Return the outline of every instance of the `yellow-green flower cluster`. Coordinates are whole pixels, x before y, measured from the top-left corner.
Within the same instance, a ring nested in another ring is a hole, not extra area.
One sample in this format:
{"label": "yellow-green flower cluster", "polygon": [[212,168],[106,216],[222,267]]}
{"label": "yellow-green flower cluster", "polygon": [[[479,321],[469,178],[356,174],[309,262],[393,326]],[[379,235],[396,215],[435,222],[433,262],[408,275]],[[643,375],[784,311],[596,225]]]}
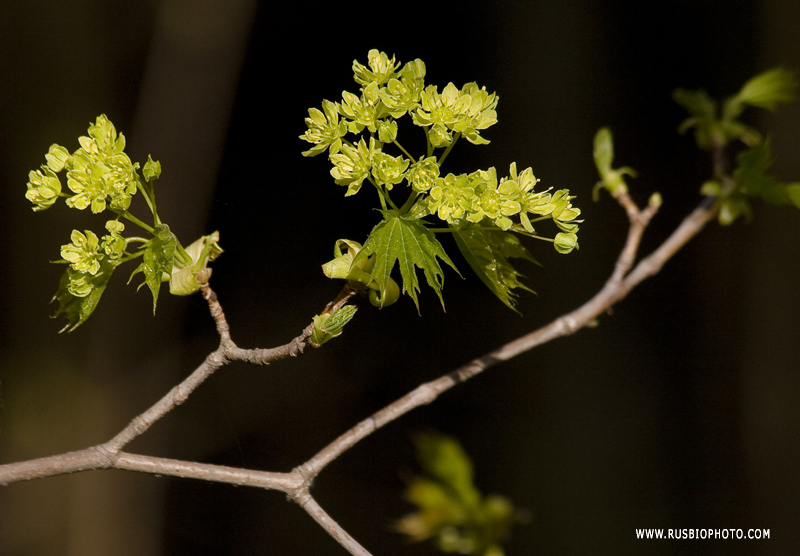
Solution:
{"label": "yellow-green flower cluster", "polygon": [[125,253],[128,241],[120,235],[124,228],[123,223],[116,220],[109,220],[105,226],[109,233],[100,239],[91,230],[85,230],[85,234],[77,230],[73,230],[70,237],[71,243],[62,246],[60,252],[62,259],[70,264],[69,281],[67,286],[68,292],[77,297],[84,297],[91,293],[93,277],[97,276],[102,270],[104,263],[112,263],[120,259]]}
{"label": "yellow-green flower cluster", "polygon": [[[359,256],[373,261],[372,271],[364,283],[377,285],[384,308],[393,267],[399,266],[403,284],[402,291],[415,299],[419,286],[415,269],[421,269],[427,281],[441,299],[442,274],[438,259],[455,268],[434,235],[451,232],[459,249],[478,276],[503,303],[513,308],[513,289],[525,288],[509,259],[518,258],[533,260],[512,232],[551,241],[558,252],[567,253],[578,247],[577,235],[580,211],[572,206],[569,191],[535,191],[538,181],[530,168],[518,173],[513,163],[508,176],[499,180],[495,167],[466,174],[442,173],[441,167],[460,137],[478,146],[490,143],[481,133],[497,122],[498,96],[473,82],[458,87],[450,82],[441,91],[434,85],[425,85],[426,67],[420,59],[404,64],[376,49],[369,52],[367,66],[354,60],[352,68],[359,93],[344,91],[340,101],[323,100],[322,109],[312,108],[305,120],[307,129],[300,138],[313,146],[302,155],[315,156],[327,151],[335,184],[347,186],[346,196],[355,195],[364,186],[377,193],[382,221],[373,228]],[[424,151],[415,157],[398,140],[399,118],[409,114],[410,125],[424,131]],[[551,219],[560,230],[553,239],[535,234],[534,223]],[[444,229],[431,224],[433,215],[445,223]]]}
{"label": "yellow-green flower cluster", "polygon": [[577,247],[577,238],[580,210],[572,205],[568,190],[534,192],[534,187],[538,181],[530,167],[518,174],[514,162],[509,168],[509,176],[498,180],[495,168],[459,175],[449,174],[443,178],[437,177],[430,188],[428,196],[415,207],[415,216],[434,214],[451,225],[457,226],[464,222],[477,223],[489,220],[503,231],[514,230],[522,233],[535,234],[533,222],[552,219],[561,232],[556,236],[555,245],[560,252],[568,252]]}
{"label": "yellow-green flower cluster", "polygon": [[[93,213],[103,212],[108,206],[115,210],[126,210],[130,206],[131,198],[137,191],[138,177],[137,172],[138,164],[134,164],[124,152],[125,142],[124,135],[119,134],[105,115],[100,115],[88,130],[89,135],[78,138],[81,147],[70,156],[66,148],[52,144],[46,157],[47,163],[39,170],[30,173],[26,196],[34,205],[34,211],[47,210],[59,196],[66,197],[66,203],[69,207],[82,210],[90,206]],[[73,195],[62,193],[62,186],[57,174],[66,168],[67,186]]]}
{"label": "yellow-green flower cluster", "polygon": [[479,131],[489,127],[497,122],[497,115],[495,109],[499,100],[496,94],[488,94],[484,88],[479,88],[476,83],[468,83],[460,91],[453,83],[449,83],[440,94],[435,86],[430,85],[420,94],[421,106],[412,115],[415,124],[426,127],[430,126],[429,135],[433,147],[447,147],[453,142],[453,132],[460,133],[473,144],[489,144],[488,140],[480,136]]}

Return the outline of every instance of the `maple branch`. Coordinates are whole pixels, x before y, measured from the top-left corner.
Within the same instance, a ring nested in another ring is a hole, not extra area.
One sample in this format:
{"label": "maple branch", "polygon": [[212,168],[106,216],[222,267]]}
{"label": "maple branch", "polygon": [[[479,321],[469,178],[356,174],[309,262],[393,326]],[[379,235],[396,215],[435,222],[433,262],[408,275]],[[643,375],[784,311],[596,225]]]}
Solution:
{"label": "maple branch", "polygon": [[[301,334],[283,346],[267,349],[245,349],[238,347],[232,339],[227,321],[215,293],[206,283],[200,289],[208,304],[220,338],[220,345],[185,379],[146,411],[133,419],[124,429],[108,442],[82,450],[0,466],[0,485],[56,475],[98,469],[117,469],[195,479],[281,491],[298,504],[342,546],[355,556],[371,555],[325,512],[309,492],[313,480],[327,465],[361,440],[390,422],[418,407],[433,402],[444,392],[501,362],[506,361],[558,337],[570,335],[591,324],[644,280],[658,273],[666,262],[716,216],[719,206],[707,197],[654,252],[634,266],[643,233],[660,207],[659,197],[652,197],[646,208],[640,210],[626,192],[615,196],[628,215],[630,225],[625,244],[617,259],[612,274],[599,292],[584,304],[541,328],[518,338],[432,381],[423,384],[356,425],[289,473],[259,471],[127,453],[122,448],[187,399],[191,393],[218,369],[234,360],[264,365],[302,354],[314,329],[313,322]],[[323,313],[330,313],[348,302],[357,292],[345,286],[338,296],[325,307]]]}
{"label": "maple branch", "polygon": [[675,253],[702,230],[705,225],[717,215],[718,207],[712,198],[706,198],[654,252],[633,267],[643,233],[660,206],[660,197],[653,196],[645,209],[639,209],[627,193],[621,193],[615,196],[628,215],[630,226],[625,244],[616,262],[613,273],[600,291],[583,305],[536,330],[520,337],[436,379],[421,385],[354,426],[296,469],[312,480],[329,464],[361,440],[392,421],[420,406],[430,404],[444,392],[494,366],[559,337],[570,335],[587,326],[594,324],[597,318],[630,293],[639,283],[658,272]]}
{"label": "maple branch", "polygon": [[[186,401],[190,395],[218,369],[233,361],[243,361],[254,364],[268,365],[284,359],[301,355],[309,344],[308,339],[313,331],[313,323],[308,326],[296,337],[286,344],[274,348],[262,349],[244,349],[237,346],[231,337],[230,330],[220,303],[209,284],[201,285],[201,293],[206,300],[220,336],[220,346],[208,355],[203,362],[187,377],[147,410],[132,419],[128,425],[107,442],[81,450],[30,460],[0,465],[0,486],[23,480],[28,480],[94,469],[124,468],[120,462],[130,461],[131,454],[125,454],[122,450],[128,443],[148,430],[174,408]],[[351,298],[356,293],[346,288],[326,307],[325,312],[331,311]],[[154,465],[160,458],[148,458],[148,465],[155,466],[154,473],[169,475],[173,474],[168,467]],[[207,479],[225,483],[225,474],[210,475]]]}

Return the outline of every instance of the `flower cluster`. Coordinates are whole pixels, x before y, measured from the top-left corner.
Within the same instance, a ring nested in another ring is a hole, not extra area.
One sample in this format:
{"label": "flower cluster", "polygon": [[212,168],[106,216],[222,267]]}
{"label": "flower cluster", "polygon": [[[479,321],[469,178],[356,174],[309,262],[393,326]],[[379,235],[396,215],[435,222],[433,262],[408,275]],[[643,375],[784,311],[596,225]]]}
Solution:
{"label": "flower cluster", "polygon": [[[568,190],[560,190],[554,193],[547,191],[536,192],[532,189],[538,181],[529,167],[518,175],[515,164],[511,163],[508,177],[498,180],[495,167],[457,176],[452,174],[437,178],[430,189],[429,196],[415,207],[417,216],[433,214],[452,225],[457,226],[464,221],[477,224],[489,220],[502,231],[510,230],[531,235],[535,234],[533,222],[551,219],[561,231],[554,241],[556,249],[560,252],[568,252],[577,246],[578,217],[581,209],[572,206]],[[518,217],[518,223],[511,217]]]}
{"label": "flower cluster", "polygon": [[[451,82],[442,89],[425,83],[426,67],[420,59],[404,64],[378,50],[370,50],[366,66],[354,60],[352,68],[360,93],[344,91],[340,101],[323,100],[321,109],[311,108],[305,121],[307,129],[300,138],[313,146],[302,154],[313,157],[327,151],[332,167],[330,172],[336,184],[348,187],[344,196],[356,195],[367,183],[377,192],[384,220],[372,234],[401,229],[407,232],[410,243],[439,246],[409,221],[435,216],[448,226],[444,229],[430,228],[431,233],[451,232],[460,234],[457,242],[461,251],[482,249],[508,266],[508,256],[529,257],[523,248],[491,234],[513,232],[552,241],[558,253],[567,253],[578,247],[577,238],[580,210],[572,206],[569,191],[535,191],[537,180],[530,167],[519,173],[513,163],[507,177],[499,179],[495,167],[459,175],[441,172],[441,166],[458,140],[462,137],[474,145],[489,144],[482,133],[497,122],[498,96],[473,82],[458,87]],[[398,141],[398,119],[405,117],[425,135],[426,152],[415,158]],[[535,234],[534,222],[552,220],[560,231],[551,240]],[[495,285],[494,292],[506,292],[520,285],[515,279]],[[471,265],[486,258],[486,254],[464,253]],[[413,282],[409,268],[414,267],[410,254],[405,262],[405,277]],[[504,280],[486,275],[484,269],[477,271],[485,282]],[[430,276],[436,275],[434,265],[418,265]],[[491,276],[518,276],[515,271],[507,269]],[[388,250],[390,242],[367,241],[366,245],[385,245]],[[408,195],[402,202],[395,202],[392,196]],[[385,276],[376,282],[389,283]],[[438,285],[432,284],[438,295]]]}
{"label": "flower cluster", "polygon": [[[441,176],[440,166],[455,141],[462,136],[473,144],[480,145],[489,143],[480,133],[497,122],[497,95],[469,82],[460,89],[450,82],[440,93],[435,85],[425,85],[425,64],[418,59],[404,65],[382,52],[370,50],[367,67],[354,60],[353,67],[355,81],[361,86],[360,95],[344,91],[341,102],[323,101],[322,110],[311,108],[306,119],[307,131],[300,137],[314,146],[302,154],[313,157],[328,150],[333,167],[330,172],[336,183],[347,187],[346,197],[357,193],[365,182],[370,182],[377,188],[384,204],[390,200],[389,191],[405,181],[416,197],[411,213],[419,217],[435,215],[452,226],[464,221],[478,223],[487,219],[503,231],[513,229],[533,234],[532,220],[552,219],[570,241],[561,236],[556,244],[559,251],[570,242],[576,247],[577,217],[581,212],[570,205],[568,191],[554,193],[533,191],[537,181],[530,167],[518,175],[513,163],[509,176],[498,181],[495,169],[479,170],[470,174]],[[397,142],[397,119],[409,113],[413,122],[425,131],[429,147],[427,156],[414,159]],[[384,152],[384,146],[394,143],[403,153],[395,157]],[[345,136],[368,133],[369,137],[350,141]],[[434,156],[436,148],[447,149],[440,157]]]}
{"label": "flower cluster", "polygon": [[92,292],[92,280],[104,270],[113,269],[115,262],[120,260],[126,253],[128,240],[120,235],[124,228],[124,224],[116,220],[109,220],[105,226],[108,234],[99,239],[92,231],[86,229],[84,234],[77,230],[73,230],[71,234],[71,243],[61,246],[61,258],[70,265],[67,288],[70,294],[76,297],[86,297]]}
{"label": "flower cluster", "polygon": [[[139,176],[139,163],[133,163],[125,152],[125,139],[104,114],[88,127],[88,135],[78,138],[80,147],[71,154],[65,147],[53,144],[45,156],[46,163],[37,170],[29,172],[26,197],[32,203],[34,211],[47,210],[61,197],[69,208],[80,210],[88,208],[95,214],[108,211],[115,216],[105,224],[107,234],[100,237],[90,230],[72,230],[70,243],[61,246],[61,263],[68,265],[53,300],[59,303],[58,315],[64,314],[68,322],[66,329],[72,330],[84,322],[94,310],[113,272],[121,264],[140,257],[143,261],[133,274],[142,273],[153,295],[154,311],[160,285],[164,281],[169,281],[171,294],[184,295],[197,290],[210,274],[207,264],[221,253],[216,233],[199,239],[196,253],[183,248],[168,227],[161,222],[156,210],[154,183],[161,175],[161,164],[149,157]],[[140,191],[154,219],[151,226],[129,212],[132,196]],[[122,218],[139,226],[153,237],[123,237],[124,226]],[[58,173],[66,172],[66,186],[71,193],[64,191]],[[139,244],[133,252],[128,251],[129,244]]]}
{"label": "flower cluster", "polygon": [[[132,163],[125,151],[125,138],[123,134],[118,134],[114,126],[105,115],[100,115],[88,130],[88,136],[79,137],[80,148],[70,155],[66,148],[55,144],[51,146],[46,157],[46,163],[40,170],[30,172],[26,197],[34,204],[34,211],[49,209],[58,197],[64,196],[69,207],[83,210],[90,206],[93,213],[100,213],[108,207],[115,210],[126,210],[130,206],[131,198],[136,192],[139,179],[137,172],[139,165]],[[66,169],[67,186],[73,195],[62,193],[62,186],[57,174]]]}

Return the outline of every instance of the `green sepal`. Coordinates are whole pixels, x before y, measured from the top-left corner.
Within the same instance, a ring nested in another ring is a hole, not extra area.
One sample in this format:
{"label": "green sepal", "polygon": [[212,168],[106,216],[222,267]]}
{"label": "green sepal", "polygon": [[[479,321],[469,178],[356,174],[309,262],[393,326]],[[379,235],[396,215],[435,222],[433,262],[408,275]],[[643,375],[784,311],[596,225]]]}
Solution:
{"label": "green sepal", "polygon": [[444,308],[441,290],[444,279],[443,271],[437,260],[439,258],[455,270],[458,271],[432,232],[428,230],[420,220],[400,215],[398,211],[381,211],[385,218],[371,232],[361,251],[357,255],[354,264],[374,254],[375,260],[370,277],[377,283],[381,300],[391,294],[388,288],[391,280],[390,275],[396,263],[399,266],[403,283],[402,292],[410,296],[419,310],[417,293],[420,289],[415,267],[422,269],[428,284],[436,293]]}
{"label": "green sepal", "polygon": [[144,177],[146,181],[150,182],[155,180],[159,178],[161,174],[161,163],[152,159],[153,158],[148,154],[148,159],[143,168],[142,172]]}
{"label": "green sepal", "polygon": [[518,279],[522,276],[511,263],[509,259],[514,258],[521,258],[535,263],[535,260],[519,241],[513,233],[500,230],[486,230],[476,225],[469,225],[454,230],[454,238],[459,249],[469,265],[480,279],[496,297],[512,310],[517,311],[514,306],[516,299],[515,289],[521,289],[534,293]]}
{"label": "green sepal", "polygon": [[356,312],[357,308],[352,305],[345,305],[332,313],[314,316],[313,320],[314,324],[314,330],[309,338],[309,342],[313,348],[317,348],[332,339],[340,335],[344,326],[352,319]]}
{"label": "green sepal", "polygon": [[215,231],[211,234],[199,238],[184,250],[191,261],[185,261],[176,254],[169,276],[170,294],[183,296],[192,294],[200,289],[201,285],[206,284],[211,277],[212,269],[208,267],[209,263],[215,260],[223,251],[219,244],[219,232]]}
{"label": "green sepal", "polygon": [[145,280],[140,286],[146,283],[153,296],[153,313],[155,314],[160,287],[162,282],[168,280],[173,266],[173,260],[178,242],[176,238],[167,225],[162,224],[154,227],[154,237],[144,245],[143,261],[132,273],[128,281],[128,284],[138,272],[143,272]]}
{"label": "green sepal", "polygon": [[[95,310],[117,264],[103,260],[100,266],[100,270],[94,275],[76,271],[71,266],[66,269],[60,280],[58,290],[50,302],[58,302],[59,306],[51,318],[56,318],[63,315],[68,323],[58,332],[71,332],[86,321]],[[70,282],[82,275],[91,289],[87,295],[80,297],[73,294],[68,290]]]}
{"label": "green sepal", "polygon": [[[340,239],[336,241],[334,249],[334,259],[322,265],[322,270],[326,277],[333,279],[360,280],[352,275],[351,269],[356,255],[362,248],[361,244],[357,242],[345,239]],[[362,272],[364,268],[359,268]]]}
{"label": "green sepal", "polygon": [[[391,305],[397,301],[400,293],[399,286],[391,277],[382,289],[372,277],[370,273],[374,265],[375,257],[367,257],[356,260],[357,254],[361,251],[362,247],[360,243],[345,239],[340,239],[335,243],[334,254],[335,258],[322,266],[323,272],[328,278],[348,280],[349,287],[354,290],[369,289],[369,299],[372,305],[381,308]],[[345,250],[343,254],[342,250],[343,246]]]}

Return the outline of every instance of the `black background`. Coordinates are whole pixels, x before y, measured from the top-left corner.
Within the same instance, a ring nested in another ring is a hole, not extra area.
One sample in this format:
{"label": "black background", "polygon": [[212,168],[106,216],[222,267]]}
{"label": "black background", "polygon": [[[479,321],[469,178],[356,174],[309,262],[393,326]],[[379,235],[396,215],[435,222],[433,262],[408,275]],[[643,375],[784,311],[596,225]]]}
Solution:
{"label": "black background", "polygon": [[[542,266],[523,269],[537,295],[523,295],[518,317],[488,293],[448,245],[466,280],[447,270],[444,313],[431,289],[421,291],[421,317],[408,298],[380,312],[365,304],[341,338],[296,360],[261,369],[234,364],[220,371],[189,400],[129,447],[134,452],[286,472],[360,420],[413,388],[578,306],[601,287],[625,238],[626,217],[606,195],[594,204],[591,140],[598,126],[612,126],[619,162],[639,170],[632,193],[640,203],[659,190],[666,201],[643,241],[644,253],[657,246],[695,205],[710,164],[676,128],[684,115],[669,97],[673,87],[704,88],[717,97],[732,93],[753,73],[775,66],[800,68],[800,9],[793,0],[648,2],[571,0],[388,4],[163,0],[133,3],[83,0],[67,4],[38,1],[0,5],[0,221],[3,285],[0,301],[0,391],[3,403],[0,462],[17,461],[104,442],[199,364],[218,340],[202,299],[162,296],[154,319],[146,289],[136,293],[121,269],[90,322],[71,334],[55,334],[61,324],[46,318],[61,268],[51,264],[72,228],[101,230],[103,219],[60,208],[34,215],[23,196],[26,177],[54,141],[74,149],[76,137],[102,112],[126,135],[133,160],[160,159],[159,212],[184,242],[218,229],[226,252],[215,264],[213,281],[238,343],[244,347],[271,347],[292,339],[339,289],[319,272],[339,237],[362,241],[378,219],[367,191],[347,200],[329,176],[327,159],[301,157],[307,109],[356,89],[350,65],[376,47],[404,62],[421,57],[431,84],[476,82],[499,94],[499,124],[487,131],[488,147],[459,144],[446,164],[449,171],[532,166],[543,187],[569,188],[583,212],[579,251],[561,257],[545,243],[528,244]],[[800,547],[798,371],[800,316],[797,210],[758,206],[755,223],[710,228],[600,322],[600,326],[551,343],[478,377],[365,440],[322,472],[313,491],[320,503],[374,554],[432,554],[430,545],[410,545],[389,530],[392,521],[411,509],[401,498],[403,474],[415,468],[411,434],[431,428],[457,436],[476,461],[479,488],[507,495],[532,517],[507,543],[507,554],[788,554]],[[0,489],[0,554],[140,555],[339,554],[345,552],[300,510],[276,493],[105,470],[14,485]],[[796,105],[769,117],[750,115],[774,135],[776,174],[787,181],[800,178]],[[675,528],[769,528],[770,541],[636,541],[635,527]]]}

